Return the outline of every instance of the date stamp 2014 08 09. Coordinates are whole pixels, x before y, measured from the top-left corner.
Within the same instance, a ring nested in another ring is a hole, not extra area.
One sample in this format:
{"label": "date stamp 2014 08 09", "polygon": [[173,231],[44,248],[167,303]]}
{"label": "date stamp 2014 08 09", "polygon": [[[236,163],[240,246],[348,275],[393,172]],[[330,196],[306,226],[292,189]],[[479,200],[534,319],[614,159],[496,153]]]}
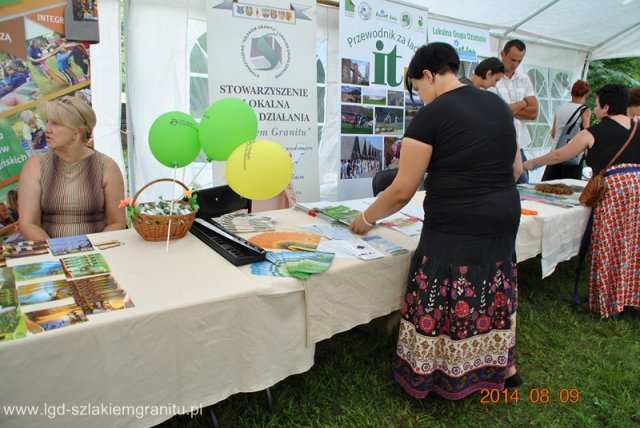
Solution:
{"label": "date stamp 2014 08 09", "polygon": [[529,390],[528,394],[520,394],[519,389],[505,389],[501,390],[495,389],[485,389],[480,390],[480,404],[516,404],[521,401],[536,404],[547,404],[551,402],[559,402],[563,404],[575,404],[579,402],[580,396],[580,391],[576,388],[561,388],[556,394],[547,388],[533,388]]}

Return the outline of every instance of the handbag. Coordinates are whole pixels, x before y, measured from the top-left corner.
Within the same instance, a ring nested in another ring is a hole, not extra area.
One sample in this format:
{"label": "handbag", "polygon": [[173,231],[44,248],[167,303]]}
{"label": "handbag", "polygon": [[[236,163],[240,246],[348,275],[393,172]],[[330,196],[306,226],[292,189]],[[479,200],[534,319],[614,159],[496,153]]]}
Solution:
{"label": "handbag", "polygon": [[626,142],[605,167],[597,174],[589,179],[579,198],[579,202],[584,205],[590,207],[595,207],[602,197],[603,197],[606,190],[606,185],[604,175],[605,171],[616,161],[632,140],[636,132],[638,125],[637,121],[633,121],[633,128]]}
{"label": "handbag", "polygon": [[[582,129],[581,116],[583,112],[587,109],[587,105],[580,105],[570,117],[562,129],[555,148],[556,150],[561,148],[568,144],[577,134]],[[579,165],[582,159],[582,153],[580,153],[572,158],[561,163],[564,165],[571,166],[575,166]]]}

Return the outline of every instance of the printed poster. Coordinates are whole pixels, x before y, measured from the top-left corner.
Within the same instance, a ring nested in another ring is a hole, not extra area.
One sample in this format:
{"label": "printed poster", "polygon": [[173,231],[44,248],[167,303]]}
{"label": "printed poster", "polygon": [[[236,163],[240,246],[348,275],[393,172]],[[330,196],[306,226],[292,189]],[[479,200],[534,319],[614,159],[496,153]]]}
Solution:
{"label": "printed poster", "polygon": [[407,124],[422,105],[416,96],[412,104],[405,88],[404,75],[409,62],[418,48],[427,42],[427,10],[383,0],[347,0],[340,2],[339,21],[339,35],[341,70],[340,112],[341,124],[340,163],[337,191],[338,201],[372,196],[371,180],[375,173],[383,169],[397,167],[401,148],[401,140]]}
{"label": "printed poster", "polygon": [[65,1],[55,0],[30,0],[4,6],[0,5],[0,201],[4,201],[7,191],[17,188],[19,175],[26,160],[31,156],[48,149],[44,130],[45,122],[39,107],[45,102],[66,95],[74,95],[91,103],[90,80],[90,52],[88,42],[70,41],[65,38]]}
{"label": "printed poster", "polygon": [[207,0],[207,25],[209,60],[209,99],[211,103],[226,97],[234,97],[242,99],[252,107],[258,116],[258,138],[271,140],[283,146],[291,155],[293,162],[293,186],[298,202],[319,200],[317,103],[316,62],[316,28],[315,24],[316,0],[279,1],[253,0]]}

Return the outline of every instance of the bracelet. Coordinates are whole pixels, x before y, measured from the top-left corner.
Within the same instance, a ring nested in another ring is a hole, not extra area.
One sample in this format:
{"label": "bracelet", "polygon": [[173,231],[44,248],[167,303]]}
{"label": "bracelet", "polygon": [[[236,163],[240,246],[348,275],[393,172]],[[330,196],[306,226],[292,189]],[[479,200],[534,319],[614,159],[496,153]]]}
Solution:
{"label": "bracelet", "polygon": [[366,218],[364,214],[364,212],[362,212],[361,215],[362,220],[368,227],[372,227],[375,226],[375,222],[373,223],[369,223]]}

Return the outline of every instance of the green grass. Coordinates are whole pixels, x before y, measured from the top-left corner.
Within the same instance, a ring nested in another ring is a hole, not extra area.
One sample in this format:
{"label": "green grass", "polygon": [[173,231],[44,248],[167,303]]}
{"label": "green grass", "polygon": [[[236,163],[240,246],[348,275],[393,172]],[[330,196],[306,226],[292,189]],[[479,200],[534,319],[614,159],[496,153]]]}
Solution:
{"label": "green grass", "polygon": [[[519,281],[520,303],[518,315],[516,362],[525,383],[519,388],[519,403],[481,404],[479,393],[457,402],[451,402],[432,395],[423,400],[416,400],[405,394],[392,378],[392,365],[396,336],[374,336],[355,329],[317,344],[315,364],[308,372],[288,378],[271,388],[276,406],[271,412],[265,408],[265,393],[238,394],[212,407],[222,427],[438,427],[476,426],[487,427],[513,426],[576,427],[640,427],[640,312],[627,309],[619,320],[603,320],[589,312],[585,304],[577,308],[571,304],[571,296],[575,259],[562,263],[554,274],[544,280],[540,279],[540,257],[519,264]],[[164,423],[162,427],[198,427],[211,426],[206,414],[192,419],[187,416],[180,416]],[[580,394],[578,403],[561,404],[559,394],[562,389],[576,388]],[[546,404],[529,402],[529,396],[543,389],[549,390],[549,400]]]}

